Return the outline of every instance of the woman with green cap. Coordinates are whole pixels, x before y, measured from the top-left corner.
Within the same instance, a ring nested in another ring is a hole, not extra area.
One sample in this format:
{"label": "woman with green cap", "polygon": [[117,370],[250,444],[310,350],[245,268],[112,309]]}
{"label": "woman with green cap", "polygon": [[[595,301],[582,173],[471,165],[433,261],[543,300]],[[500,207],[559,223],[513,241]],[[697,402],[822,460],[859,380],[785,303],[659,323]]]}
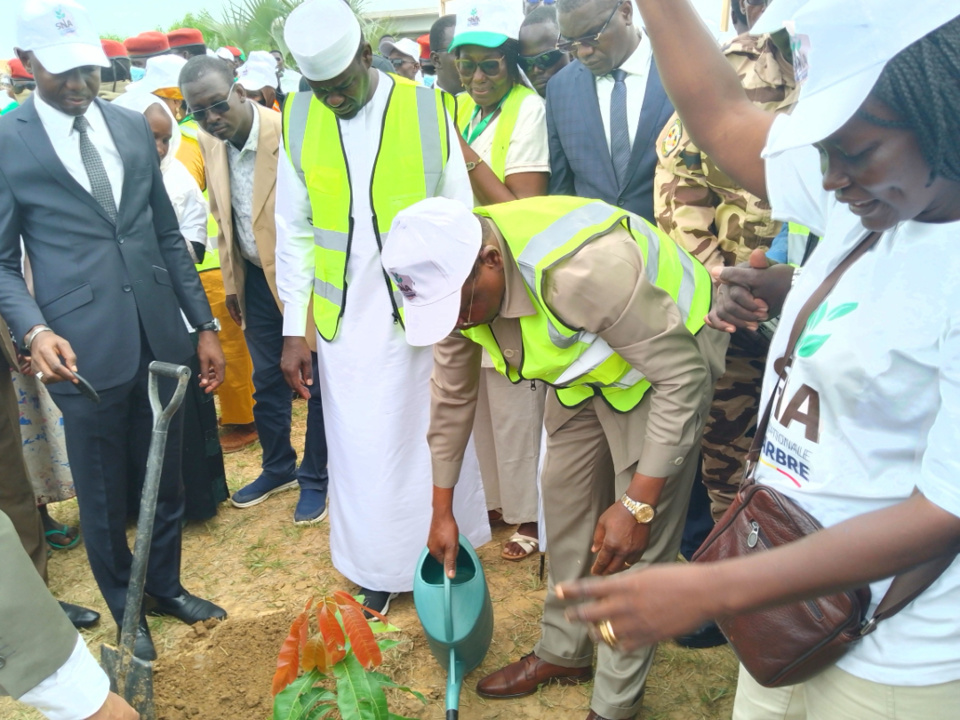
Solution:
{"label": "woman with green cap", "polygon": [[534,91],[524,84],[518,63],[519,45],[517,40],[521,19],[500,3],[478,0],[459,13],[453,41],[448,51],[456,57],[455,63],[466,92],[457,97],[457,126],[461,133],[461,145],[470,175],[477,205],[485,205],[545,194],[549,177],[549,154],[544,103]]}

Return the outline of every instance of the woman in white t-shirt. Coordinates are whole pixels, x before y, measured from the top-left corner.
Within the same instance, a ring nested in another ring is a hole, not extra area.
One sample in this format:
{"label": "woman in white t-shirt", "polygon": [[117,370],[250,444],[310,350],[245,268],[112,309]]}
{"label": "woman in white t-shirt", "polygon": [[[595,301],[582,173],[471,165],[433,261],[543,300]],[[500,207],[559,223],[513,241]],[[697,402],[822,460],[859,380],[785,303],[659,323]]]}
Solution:
{"label": "woman in white t-shirt", "polygon": [[[896,573],[960,549],[960,182],[960,10],[954,0],[922,0],[903,13],[896,0],[814,0],[792,7],[794,65],[806,83],[793,116],[774,118],[753,106],[685,0],[638,0],[665,87],[696,143],[745,188],[770,201],[776,219],[803,222],[824,239],[801,271],[751,258],[752,268],[723,269],[719,298],[708,319],[719,328],[748,327],[780,314],[780,328],[771,345],[761,407],[776,395],[755,478],[783,493],[820,521],[825,529],[789,545],[745,559],[651,569],[621,578],[563,585],[557,591],[570,600],[592,600],[571,610],[571,618],[603,627],[605,637],[628,649],[681,634],[709,620],[870,584],[869,618]],[[960,564],[955,561],[917,599],[853,645],[835,665],[797,686],[765,689],[741,669],[734,719],[946,719],[960,716]],[[781,381],[775,367],[801,308],[836,266],[871,232],[877,243],[850,266],[808,319],[791,367]]]}
{"label": "woman in white t-shirt", "polygon": [[[502,6],[478,7],[478,13],[460,12],[449,52],[453,55],[465,92],[457,97],[457,125],[460,132],[460,143],[470,175],[476,205],[486,205],[546,194],[550,171],[545,106],[538,94],[523,83],[519,65],[519,18],[514,24]],[[546,385],[537,383],[514,385],[494,369],[487,353],[483,356],[474,435],[491,523],[504,522],[518,527],[505,544],[500,557],[516,562],[534,554],[539,548],[539,513],[538,472]]]}

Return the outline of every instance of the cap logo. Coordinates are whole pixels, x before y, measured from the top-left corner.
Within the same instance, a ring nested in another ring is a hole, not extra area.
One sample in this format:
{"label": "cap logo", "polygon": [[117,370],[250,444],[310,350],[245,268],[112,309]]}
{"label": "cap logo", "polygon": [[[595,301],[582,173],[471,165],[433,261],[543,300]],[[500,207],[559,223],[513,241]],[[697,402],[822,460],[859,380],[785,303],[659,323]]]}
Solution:
{"label": "cap logo", "polygon": [[793,60],[795,79],[798,86],[802,86],[808,77],[809,67],[810,39],[808,35],[796,32],[794,22],[788,21],[785,26],[790,36],[790,43]]}
{"label": "cap logo", "polygon": [[54,12],[56,20],[55,26],[59,32],[61,36],[64,36],[76,33],[76,29],[73,20],[72,15],[61,6],[57,6]]}
{"label": "cap logo", "polygon": [[415,282],[408,276],[401,275],[397,272],[392,273],[394,281],[406,300],[412,300],[416,298],[417,294],[413,288]]}
{"label": "cap logo", "polygon": [[477,7],[473,7],[469,16],[467,20],[467,25],[472,27],[480,24],[481,20]]}

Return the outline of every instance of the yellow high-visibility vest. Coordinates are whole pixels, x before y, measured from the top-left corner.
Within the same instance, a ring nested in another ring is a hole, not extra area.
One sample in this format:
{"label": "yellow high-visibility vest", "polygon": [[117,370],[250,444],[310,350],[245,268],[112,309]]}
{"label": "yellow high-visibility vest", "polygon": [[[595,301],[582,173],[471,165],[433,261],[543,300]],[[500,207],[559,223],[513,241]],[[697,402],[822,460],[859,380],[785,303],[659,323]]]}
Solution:
{"label": "yellow high-visibility vest", "polygon": [[[504,99],[496,126],[491,154],[490,168],[502,183],[505,179],[505,169],[507,152],[518,118],[521,105],[527,96],[534,95],[534,91],[521,84],[516,83]],[[476,105],[468,93],[464,92],[456,97],[457,119],[457,126],[462,134],[469,125]]]}
{"label": "yellow high-visibility vest", "polygon": [[507,364],[488,324],[461,331],[488,351],[496,369],[516,384],[524,380],[541,380],[555,387],[560,403],[571,408],[598,394],[615,410],[625,413],[636,407],[652,384],[596,334],[566,326],[543,300],[544,273],[596,238],[620,225],[629,231],[640,247],[648,280],[669,294],[676,303],[687,328],[693,335],[702,328],[711,303],[711,278],[704,267],[664,233],[640,217],[597,200],[559,196],[531,198],[474,209],[477,214],[493,219],[506,241],[517,264],[536,314],[520,318],[523,350],[518,370]]}
{"label": "yellow high-visibility vest", "polygon": [[[311,204],[315,246],[314,316],[319,333],[327,341],[334,340],[345,308],[346,292],[346,272],[353,232],[351,176],[342,145],[338,117],[310,93],[290,93],[285,102],[283,114],[284,145],[292,165],[307,188]],[[358,192],[370,192],[374,216],[373,224],[378,246],[382,249],[394,218],[399,211],[437,193],[450,152],[446,118],[441,91],[418,85],[404,78],[392,77],[393,83],[383,121],[370,188],[357,188]],[[393,281],[384,272],[385,286],[390,295],[396,321],[403,323],[402,296]]]}

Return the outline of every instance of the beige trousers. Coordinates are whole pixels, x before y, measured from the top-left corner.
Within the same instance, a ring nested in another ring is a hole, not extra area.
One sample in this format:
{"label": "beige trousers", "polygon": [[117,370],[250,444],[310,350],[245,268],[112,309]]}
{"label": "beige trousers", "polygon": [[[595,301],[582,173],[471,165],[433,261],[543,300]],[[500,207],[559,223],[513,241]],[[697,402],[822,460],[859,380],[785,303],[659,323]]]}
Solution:
{"label": "beige trousers", "polygon": [[[590,666],[594,647],[583,624],[570,624],[563,615],[567,605],[557,599],[554,590],[556,583],[588,576],[595,557],[590,551],[596,524],[601,514],[615,502],[628,486],[635,472],[636,462],[619,472],[614,471],[609,438],[617,434],[641,437],[649,412],[649,395],[631,412],[623,415],[613,412],[598,399],[590,400],[570,419],[548,436],[545,462],[541,478],[550,572],[541,628],[543,633],[534,653],[548,662],[567,667]],[[647,646],[629,654],[599,645],[591,709],[596,713],[612,720],[633,717],[639,711],[646,677],[652,665],[656,646]],[[686,513],[699,455],[695,450],[667,481],[651,527],[650,542],[641,560],[624,572],[634,572],[655,562],[674,562],[678,555]],[[547,416],[559,406],[554,392],[547,398]],[[704,417],[710,400],[706,396],[700,417]]]}
{"label": "beige trousers", "polygon": [[506,524],[519,524],[538,521],[539,513],[539,497],[537,481],[546,391],[546,386],[543,382],[514,384],[494,369],[483,367],[480,374],[479,391],[473,433],[488,510],[501,509]]}
{"label": "beige trousers", "polygon": [[882,685],[856,677],[834,666],[804,683],[781,688],[765,688],[755,681],[741,665],[732,720],[950,720],[960,716],[960,680],[936,685],[914,687]]}

